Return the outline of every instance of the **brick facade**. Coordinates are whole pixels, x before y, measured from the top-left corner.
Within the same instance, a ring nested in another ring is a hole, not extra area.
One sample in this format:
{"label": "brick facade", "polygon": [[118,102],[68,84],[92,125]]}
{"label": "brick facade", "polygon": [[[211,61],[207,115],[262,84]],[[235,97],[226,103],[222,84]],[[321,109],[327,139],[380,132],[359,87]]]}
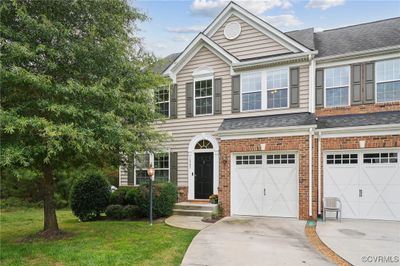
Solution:
{"label": "brick facade", "polygon": [[[321,139],[321,200],[323,197],[323,185],[324,179],[323,170],[324,151],[335,150],[343,150],[360,149],[359,141],[365,141],[365,149],[378,148],[387,148],[400,147],[400,135],[390,135],[388,136],[351,137],[337,138],[325,138]],[[317,149],[318,145],[318,141],[316,138],[315,142],[313,170],[314,174],[314,180],[318,180],[318,151]],[[318,188],[319,187],[315,187],[315,193],[317,196]],[[322,202],[320,202],[320,203],[322,207]]]}
{"label": "brick facade", "polygon": [[356,114],[360,114],[377,112],[390,111],[400,111],[400,102],[394,102],[390,103],[379,103],[375,104],[355,105],[343,107],[325,108],[317,108],[316,111],[316,116],[332,116],[337,115]]}
{"label": "brick facade", "polygon": [[[308,170],[309,168],[308,135],[306,136],[278,137],[250,139],[228,140],[222,140],[220,143],[220,172],[218,193],[220,202],[224,216],[230,216],[230,205],[231,193],[230,189],[231,185],[231,157],[232,153],[243,152],[260,151],[259,144],[266,144],[265,152],[272,151],[297,151],[299,160],[299,219],[308,219],[308,194],[309,186],[308,178],[309,174]],[[313,210],[313,217],[315,220],[317,213],[316,204],[317,200],[317,196],[315,193],[313,196]]]}

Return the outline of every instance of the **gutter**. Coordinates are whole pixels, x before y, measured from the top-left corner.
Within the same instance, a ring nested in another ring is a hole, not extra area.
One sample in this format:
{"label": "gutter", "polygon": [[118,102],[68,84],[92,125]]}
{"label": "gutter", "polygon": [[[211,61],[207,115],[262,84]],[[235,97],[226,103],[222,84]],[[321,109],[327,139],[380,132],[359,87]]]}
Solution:
{"label": "gutter", "polygon": [[307,131],[311,128],[316,130],[317,125],[307,125],[303,126],[291,126],[285,127],[265,128],[247,129],[227,130],[217,131],[218,136],[222,137],[225,136],[238,136],[258,134],[264,134],[280,132],[284,131],[285,133],[292,132],[298,132]]}

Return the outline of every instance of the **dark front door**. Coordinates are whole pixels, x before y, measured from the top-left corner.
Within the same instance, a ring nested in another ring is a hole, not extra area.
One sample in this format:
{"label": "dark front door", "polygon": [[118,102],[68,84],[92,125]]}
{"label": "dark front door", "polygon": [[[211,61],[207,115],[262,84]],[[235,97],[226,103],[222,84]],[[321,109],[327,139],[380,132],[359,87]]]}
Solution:
{"label": "dark front door", "polygon": [[195,153],[195,191],[194,189],[195,195],[195,199],[208,199],[213,193],[213,152],[208,152],[206,153]]}

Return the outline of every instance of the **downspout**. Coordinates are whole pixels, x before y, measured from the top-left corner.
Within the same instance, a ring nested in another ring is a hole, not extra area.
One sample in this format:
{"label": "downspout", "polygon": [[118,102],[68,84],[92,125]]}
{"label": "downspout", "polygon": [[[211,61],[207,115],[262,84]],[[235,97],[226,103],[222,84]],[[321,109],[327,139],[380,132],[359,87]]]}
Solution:
{"label": "downspout", "polygon": [[309,217],[312,217],[312,191],[313,187],[312,176],[312,170],[313,152],[312,148],[313,134],[313,128],[310,128],[309,131],[309,183],[308,181],[309,187]]}
{"label": "downspout", "polygon": [[321,214],[321,195],[322,197],[321,190],[321,137],[322,133],[320,132],[318,132],[318,205],[317,203],[318,209],[318,214]]}

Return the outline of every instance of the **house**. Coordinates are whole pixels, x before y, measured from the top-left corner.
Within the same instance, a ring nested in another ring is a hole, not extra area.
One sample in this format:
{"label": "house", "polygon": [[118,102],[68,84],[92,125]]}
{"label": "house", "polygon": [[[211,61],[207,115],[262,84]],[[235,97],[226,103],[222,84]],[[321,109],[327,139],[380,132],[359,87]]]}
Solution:
{"label": "house", "polygon": [[[171,61],[163,73],[171,78],[171,87],[157,91],[157,97],[160,110],[169,117],[165,123],[157,124],[158,129],[169,133],[172,139],[164,144],[164,153],[142,155],[155,164],[157,180],[177,183],[180,193],[180,201],[208,199],[211,194],[218,194],[224,215],[242,215],[296,217],[300,219],[316,218],[321,212],[323,197],[333,196],[341,198],[344,218],[400,220],[400,75],[400,18],[395,18],[318,32],[311,29],[282,32],[236,4],[231,2],[204,31],[199,33],[182,53],[169,56]],[[129,172],[127,166],[120,167],[120,185],[137,185],[146,178],[145,166],[135,165]]]}

